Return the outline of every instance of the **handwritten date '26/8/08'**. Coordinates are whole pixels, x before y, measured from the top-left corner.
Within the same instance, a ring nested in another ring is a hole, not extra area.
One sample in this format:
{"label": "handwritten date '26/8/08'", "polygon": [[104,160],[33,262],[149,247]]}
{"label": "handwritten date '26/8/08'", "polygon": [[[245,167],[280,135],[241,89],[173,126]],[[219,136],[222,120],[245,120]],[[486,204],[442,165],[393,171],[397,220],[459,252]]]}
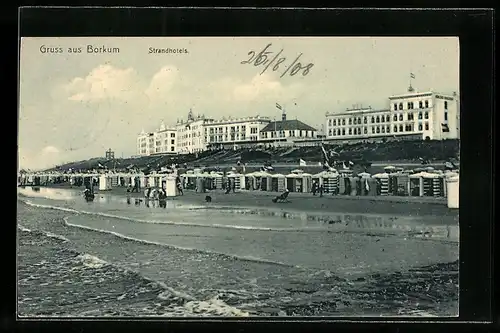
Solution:
{"label": "handwritten date '26/8/08'", "polygon": [[271,67],[273,71],[278,71],[280,68],[284,70],[280,77],[284,77],[287,73],[291,76],[293,76],[300,72],[304,76],[308,75],[310,70],[314,65],[312,62],[304,66],[298,61],[302,54],[301,52],[292,63],[287,65],[282,63],[286,61],[286,57],[279,58],[283,51],[283,49],[273,56],[273,52],[267,50],[272,46],[270,42],[261,52],[257,53],[255,51],[251,51],[247,54],[250,58],[241,62],[241,64],[252,64],[256,67],[260,66],[264,66],[264,67],[260,74],[262,74]]}

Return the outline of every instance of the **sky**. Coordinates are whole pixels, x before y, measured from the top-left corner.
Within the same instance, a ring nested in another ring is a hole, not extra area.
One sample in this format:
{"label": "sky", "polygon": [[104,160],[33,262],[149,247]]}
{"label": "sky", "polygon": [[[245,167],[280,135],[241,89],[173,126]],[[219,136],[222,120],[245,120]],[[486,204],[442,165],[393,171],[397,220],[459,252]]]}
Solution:
{"label": "sky", "polygon": [[[161,120],[167,125],[174,125],[178,119],[186,119],[190,109],[209,118],[257,116],[282,117],[275,103],[284,106],[288,119],[298,119],[319,129],[323,124],[326,112],[341,112],[355,104],[380,109],[389,108],[388,96],[407,93],[411,72],[415,75],[412,84],[416,91],[459,92],[459,40],[453,37],[383,37],[379,38],[365,37],[220,37],[183,37],[121,38],[71,37],[67,38],[22,38],[20,53],[18,147],[20,168],[41,169],[67,162],[105,156],[105,150],[112,149],[117,157],[136,155],[136,139],[141,130],[152,131],[158,128]],[[256,55],[251,63],[241,63],[250,58],[252,50],[257,56],[268,44],[269,62],[278,54],[275,61],[264,71],[267,63],[255,65]],[[87,53],[87,46],[119,48],[119,53]],[[150,48],[165,48],[188,50],[183,53],[149,53]],[[298,61],[304,69],[291,65],[300,54]],[[69,49],[80,48],[82,53],[69,53]],[[280,58],[286,58],[277,65],[275,72],[273,68]],[[293,68],[298,69],[294,76],[290,75]],[[304,68],[310,64],[308,73]]]}

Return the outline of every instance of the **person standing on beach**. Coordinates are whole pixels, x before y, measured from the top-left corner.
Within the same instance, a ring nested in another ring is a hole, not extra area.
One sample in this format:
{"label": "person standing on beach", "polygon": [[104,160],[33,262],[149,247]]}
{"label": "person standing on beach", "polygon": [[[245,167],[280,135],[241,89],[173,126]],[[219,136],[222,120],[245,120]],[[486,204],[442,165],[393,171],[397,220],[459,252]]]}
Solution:
{"label": "person standing on beach", "polygon": [[320,197],[324,197],[323,196],[324,187],[323,184],[319,186],[319,191]]}
{"label": "person standing on beach", "polygon": [[313,182],[312,188],[312,192],[313,196],[315,196],[318,189],[318,184],[315,182]]}
{"label": "person standing on beach", "polygon": [[176,183],[177,189],[179,193],[179,195],[183,195],[183,188],[181,179],[178,175],[176,178]]}

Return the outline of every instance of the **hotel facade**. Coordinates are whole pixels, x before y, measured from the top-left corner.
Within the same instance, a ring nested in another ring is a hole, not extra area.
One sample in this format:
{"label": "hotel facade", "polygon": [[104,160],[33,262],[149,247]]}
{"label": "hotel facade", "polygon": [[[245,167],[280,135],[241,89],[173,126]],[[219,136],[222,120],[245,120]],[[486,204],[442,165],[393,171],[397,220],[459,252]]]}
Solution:
{"label": "hotel facade", "polygon": [[345,140],[368,139],[396,138],[414,140],[434,140],[459,139],[459,103],[456,94],[448,95],[432,92],[416,93],[410,87],[408,93],[389,97],[387,108],[379,110],[368,108],[353,108],[339,113],[327,112],[325,122],[325,136],[328,141]]}
{"label": "hotel facade", "polygon": [[327,112],[322,132],[296,119],[288,120],[284,111],[281,120],[272,120],[267,117],[258,116],[239,118],[224,118],[216,120],[200,115],[195,116],[190,109],[187,120],[178,120],[175,126],[167,127],[163,122],[155,132],[141,132],[137,138],[137,155],[144,156],[159,154],[182,154],[199,153],[209,149],[231,149],[261,146],[310,146],[319,145],[323,142],[352,142],[370,140],[396,139],[417,140],[435,140],[458,139],[460,134],[459,100],[456,94],[448,95],[432,92],[414,92],[411,86],[406,94],[390,96],[384,109],[377,109],[357,107],[340,112]]}
{"label": "hotel facade", "polygon": [[294,141],[313,139],[317,137],[316,129],[298,120],[287,120],[284,112],[281,120],[272,120],[268,117],[258,116],[239,118],[224,118],[216,120],[200,115],[196,116],[190,111],[186,121],[178,120],[174,127],[168,128],[162,123],[159,129],[149,133],[142,131],[137,138],[137,156],[147,156],[157,154],[181,154],[198,153],[209,149],[253,147],[259,145],[293,145]]}

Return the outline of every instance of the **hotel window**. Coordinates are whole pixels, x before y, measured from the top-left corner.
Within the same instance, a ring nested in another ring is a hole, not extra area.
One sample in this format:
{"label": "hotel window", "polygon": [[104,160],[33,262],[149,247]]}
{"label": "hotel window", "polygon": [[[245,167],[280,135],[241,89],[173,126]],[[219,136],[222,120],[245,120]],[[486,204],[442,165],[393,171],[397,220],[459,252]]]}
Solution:
{"label": "hotel window", "polygon": [[333,126],[336,126],[336,120],[334,118],[333,122]]}
{"label": "hotel window", "polygon": [[175,145],[175,140],[173,138],[171,141],[172,146],[174,143]]}
{"label": "hotel window", "polygon": [[396,121],[397,121],[398,118],[396,114],[393,116],[393,120]]}
{"label": "hotel window", "polygon": [[448,102],[446,101],[444,101],[444,109],[447,110],[448,108]]}
{"label": "hotel window", "polygon": [[335,136],[336,134],[336,130],[333,130],[333,131],[332,135]]}
{"label": "hotel window", "polygon": [[174,147],[171,147],[171,151],[173,152],[174,151]]}
{"label": "hotel window", "polygon": [[[293,131],[289,130],[288,133],[289,131],[289,135],[290,137],[293,136]],[[330,128],[329,132],[331,136],[331,134],[332,130]]]}
{"label": "hotel window", "polygon": [[332,119],[330,119],[329,122],[329,126],[332,126]]}
{"label": "hotel window", "polygon": [[349,118],[348,123],[350,125],[352,125],[352,118]]}
{"label": "hotel window", "polygon": [[361,135],[361,129],[359,126],[358,131],[358,135]]}
{"label": "hotel window", "polygon": [[345,125],[345,119],[342,119],[342,125]]}
{"label": "hotel window", "polygon": [[329,132],[329,136],[332,136],[332,130],[330,128]]}
{"label": "hotel window", "polygon": [[418,126],[418,130],[421,131],[422,131],[423,127],[422,124],[419,124]]}
{"label": "hotel window", "polygon": [[428,108],[429,106],[429,101],[427,100],[425,100],[425,108]]}
{"label": "hotel window", "polygon": [[403,125],[400,125],[399,128],[399,132],[403,132]]}
{"label": "hotel window", "polygon": [[357,122],[357,118],[354,118],[354,123],[356,126]]}
{"label": "hotel window", "polygon": [[376,123],[380,123],[380,118],[378,115],[376,118]]}
{"label": "hotel window", "polygon": [[371,123],[374,123],[375,121],[375,119],[372,115],[371,119]]}
{"label": "hotel window", "polygon": [[381,116],[380,119],[381,122],[384,122],[385,121],[385,117],[383,116]]}
{"label": "hotel window", "polygon": [[380,128],[378,125],[376,128],[376,132],[377,134],[380,133]]}
{"label": "hotel window", "polygon": [[339,128],[337,131],[337,135],[341,135],[341,131]]}
{"label": "hotel window", "polygon": [[364,117],[364,124],[367,124],[367,117]]}
{"label": "hotel window", "polygon": [[419,101],[419,108],[423,108],[423,104],[422,101]]}
{"label": "hotel window", "polygon": [[427,119],[429,119],[429,115],[427,111],[424,113],[424,118]]}
{"label": "hotel window", "polygon": [[171,133],[170,136],[171,138],[175,138],[175,133]]}
{"label": "hotel window", "polygon": [[398,127],[396,126],[394,126],[394,132],[397,133],[398,131]]}
{"label": "hotel window", "polygon": [[367,128],[364,128],[364,134],[367,134],[368,130],[367,132]]}
{"label": "hotel window", "polygon": [[387,126],[386,128],[386,132],[389,133],[390,133],[390,126]]}
{"label": "hotel window", "polygon": [[375,127],[372,127],[372,134],[376,133],[375,132]]}
{"label": "hotel window", "polygon": [[446,112],[444,112],[444,120],[447,121],[448,119],[448,113]]}
{"label": "hotel window", "polygon": [[385,128],[383,125],[381,128],[381,133],[385,133]]}
{"label": "hotel window", "polygon": [[349,135],[352,135],[352,130],[353,129],[349,128]]}
{"label": "hotel window", "polygon": [[403,103],[399,103],[399,110],[403,110]]}
{"label": "hotel window", "polygon": [[407,120],[413,120],[413,113],[408,113],[407,116]]}
{"label": "hotel window", "polygon": [[403,121],[403,114],[399,114],[399,121]]}
{"label": "hotel window", "polygon": [[386,122],[390,122],[390,117],[388,114],[386,117]]}
{"label": "hotel window", "polygon": [[397,110],[397,103],[394,103],[394,110]]}
{"label": "hotel window", "polygon": [[429,125],[426,121],[425,125],[425,129],[426,131],[429,130]]}
{"label": "hotel window", "polygon": [[342,135],[345,135],[345,129],[342,129]]}
{"label": "hotel window", "polygon": [[418,119],[421,120],[422,118],[422,112],[419,112],[418,115]]}
{"label": "hotel window", "polygon": [[358,117],[358,124],[361,124],[361,119],[362,118]]}

